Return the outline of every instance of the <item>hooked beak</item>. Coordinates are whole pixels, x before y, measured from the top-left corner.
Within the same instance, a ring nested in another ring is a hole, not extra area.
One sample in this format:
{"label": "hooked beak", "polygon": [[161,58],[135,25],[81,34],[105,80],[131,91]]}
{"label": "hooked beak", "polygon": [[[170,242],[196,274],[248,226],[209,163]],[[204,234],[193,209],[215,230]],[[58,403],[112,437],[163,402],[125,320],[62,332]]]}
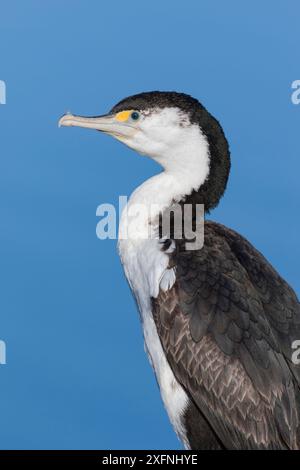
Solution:
{"label": "hooked beak", "polygon": [[58,125],[59,127],[63,126],[70,127],[74,126],[98,130],[106,133],[113,136],[118,139],[123,141],[127,139],[133,135],[136,129],[132,126],[125,122],[121,122],[117,120],[114,114],[103,115],[96,117],[86,117],[78,116],[70,114],[66,114],[60,118]]}

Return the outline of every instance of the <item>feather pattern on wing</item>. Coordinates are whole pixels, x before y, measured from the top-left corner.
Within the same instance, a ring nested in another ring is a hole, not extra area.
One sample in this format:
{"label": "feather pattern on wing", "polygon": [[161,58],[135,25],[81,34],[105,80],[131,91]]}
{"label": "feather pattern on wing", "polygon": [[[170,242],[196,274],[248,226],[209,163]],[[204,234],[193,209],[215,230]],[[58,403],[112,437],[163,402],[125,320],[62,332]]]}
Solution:
{"label": "feather pattern on wing", "polygon": [[250,245],[243,237],[223,226],[212,222],[205,222],[205,247],[196,251],[186,251],[184,241],[177,240],[175,250],[170,255],[170,264],[176,266],[176,282],[172,288],[165,292],[161,290],[159,296],[153,300],[154,317],[163,348],[173,372],[199,410],[203,413],[215,433],[226,448],[265,449],[297,449],[300,444],[299,417],[300,413],[300,368],[291,362],[292,350],[291,345],[294,340],[300,338],[300,311],[298,299],[292,289],[276,272],[261,254]]}

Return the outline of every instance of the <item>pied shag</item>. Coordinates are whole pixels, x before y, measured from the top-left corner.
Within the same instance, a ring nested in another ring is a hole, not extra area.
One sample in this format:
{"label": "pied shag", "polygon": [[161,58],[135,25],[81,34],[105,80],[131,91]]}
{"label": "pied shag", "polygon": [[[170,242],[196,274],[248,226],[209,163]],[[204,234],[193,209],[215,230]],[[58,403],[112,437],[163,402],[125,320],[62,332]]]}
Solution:
{"label": "pied shag", "polygon": [[[300,367],[292,362],[292,342],[300,339],[300,310],[298,300],[294,292],[262,255],[245,238],[225,226],[206,220],[204,226],[204,246],[197,250],[187,250],[184,238],[163,239],[159,226],[159,216],[175,202],[190,204],[204,204],[206,213],[216,207],[225,190],[230,169],[230,156],[228,144],[220,124],[196,99],[182,93],[154,91],[142,93],[123,99],[106,115],[95,117],[83,117],[67,114],[61,118],[60,125],[92,128],[109,134],[141,154],[149,156],[162,166],[163,171],[148,180],[135,190],[128,202],[127,211],[136,204],[157,209],[149,211],[135,211],[128,231],[128,218],[122,215],[119,230],[119,251],[125,273],[140,310],[146,349],[155,372],[164,404],[176,432],[186,449],[298,449],[300,445]],[[156,227],[157,237],[149,237],[149,225]]]}

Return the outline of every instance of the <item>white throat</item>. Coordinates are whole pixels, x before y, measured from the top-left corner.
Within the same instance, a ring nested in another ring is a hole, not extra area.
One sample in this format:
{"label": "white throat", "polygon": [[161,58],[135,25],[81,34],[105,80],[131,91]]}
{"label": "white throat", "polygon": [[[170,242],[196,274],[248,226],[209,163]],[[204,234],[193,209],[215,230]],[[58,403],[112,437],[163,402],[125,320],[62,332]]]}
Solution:
{"label": "white throat", "polygon": [[197,125],[192,125],[181,130],[181,140],[177,141],[177,145],[171,148],[159,155],[152,157],[165,168],[163,172],[147,180],[133,192],[122,214],[119,232],[119,239],[125,239],[128,235],[128,214],[131,214],[130,221],[131,227],[129,238],[145,240],[149,232],[148,227],[149,223],[154,221],[158,214],[175,202],[178,202],[193,191],[198,189],[204,183],[208,176],[210,159],[208,142],[205,136]]}

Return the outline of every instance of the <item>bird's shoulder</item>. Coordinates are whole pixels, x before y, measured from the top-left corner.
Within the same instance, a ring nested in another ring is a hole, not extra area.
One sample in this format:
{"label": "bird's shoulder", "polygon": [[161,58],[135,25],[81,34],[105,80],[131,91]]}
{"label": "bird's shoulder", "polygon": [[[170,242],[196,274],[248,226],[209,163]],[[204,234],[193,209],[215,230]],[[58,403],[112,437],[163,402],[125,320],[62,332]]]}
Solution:
{"label": "bird's shoulder", "polygon": [[[277,344],[285,347],[283,352],[290,358],[291,354],[291,342],[300,338],[300,304],[294,291],[265,258],[249,241],[235,231],[215,222],[207,221],[204,227],[204,247],[199,250],[186,250],[184,242],[178,243],[178,249],[172,253],[173,261],[176,266],[176,276],[180,293],[180,303],[186,309],[185,301],[188,297],[189,305],[197,309],[196,303],[202,298],[205,303],[210,303],[210,312],[223,313],[225,319],[233,321],[238,317],[238,323],[242,329],[250,330],[251,324],[256,324],[269,338],[271,331],[278,341],[269,340],[275,349]],[[195,331],[195,340],[197,335]],[[277,334],[281,335],[280,339]]]}

